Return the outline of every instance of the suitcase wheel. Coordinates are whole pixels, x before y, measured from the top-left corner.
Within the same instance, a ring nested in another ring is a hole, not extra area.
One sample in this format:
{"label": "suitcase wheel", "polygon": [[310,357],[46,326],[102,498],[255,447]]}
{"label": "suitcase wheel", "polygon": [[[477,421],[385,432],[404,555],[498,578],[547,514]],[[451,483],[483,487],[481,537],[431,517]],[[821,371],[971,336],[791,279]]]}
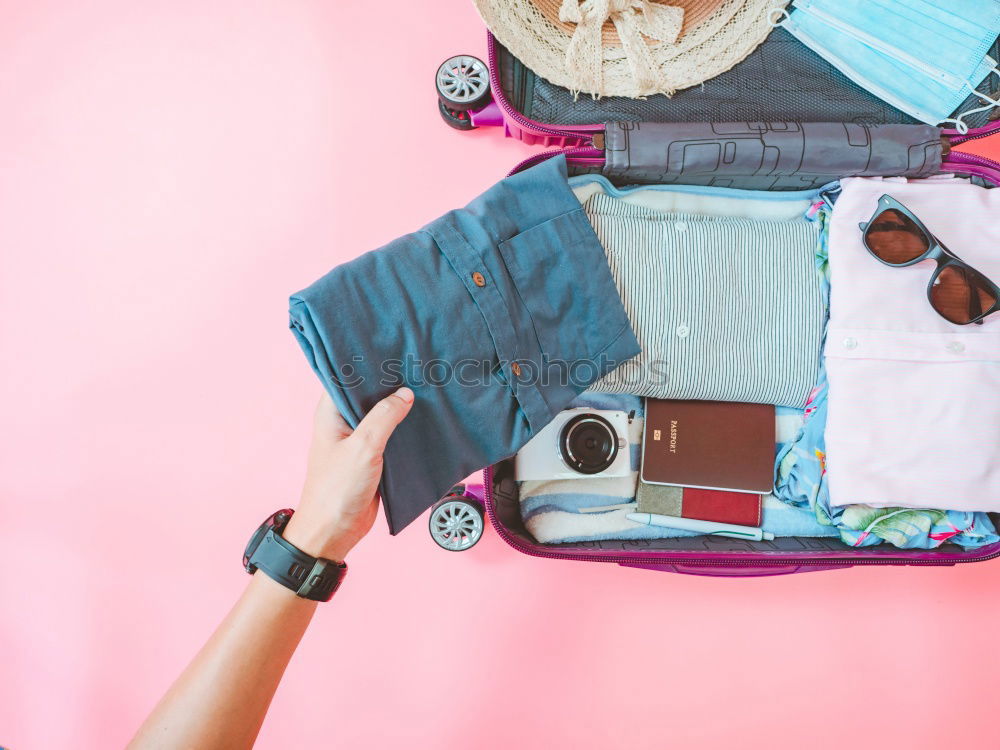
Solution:
{"label": "suitcase wheel", "polygon": [[446,106],[443,102],[439,102],[439,112],[443,120],[451,127],[456,129],[465,131],[474,129],[477,127],[472,123],[469,111],[455,111]]}
{"label": "suitcase wheel", "polygon": [[483,506],[476,500],[464,494],[464,487],[458,484],[452,491],[433,506],[429,520],[429,531],[431,536],[441,548],[451,551],[465,551],[474,546],[482,537],[485,524]]}
{"label": "suitcase wheel", "polygon": [[454,113],[476,110],[488,104],[491,99],[488,68],[484,62],[474,56],[466,55],[459,55],[450,58],[442,63],[437,70],[435,78],[436,88],[439,100],[442,105],[442,116],[446,109]]}

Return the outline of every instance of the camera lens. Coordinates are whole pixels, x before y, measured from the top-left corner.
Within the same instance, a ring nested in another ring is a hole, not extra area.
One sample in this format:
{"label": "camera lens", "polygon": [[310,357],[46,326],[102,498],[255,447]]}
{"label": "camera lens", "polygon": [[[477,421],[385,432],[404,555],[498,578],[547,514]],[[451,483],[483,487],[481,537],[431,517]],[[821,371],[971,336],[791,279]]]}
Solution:
{"label": "camera lens", "polygon": [[588,413],[575,416],[565,424],[560,434],[560,451],[563,459],[570,468],[582,474],[595,474],[605,470],[614,462],[618,452],[618,438],[612,425],[605,419],[595,414]]}

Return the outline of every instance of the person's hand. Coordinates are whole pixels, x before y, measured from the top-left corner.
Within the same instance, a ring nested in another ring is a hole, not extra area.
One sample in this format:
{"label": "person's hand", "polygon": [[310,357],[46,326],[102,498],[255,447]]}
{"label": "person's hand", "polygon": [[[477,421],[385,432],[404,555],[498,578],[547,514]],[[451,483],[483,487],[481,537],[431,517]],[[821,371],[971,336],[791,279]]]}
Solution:
{"label": "person's hand", "polygon": [[377,514],[378,501],[376,492],[382,471],[384,450],[389,437],[411,408],[414,396],[409,388],[403,387],[376,404],[352,432],[337,410],[329,396],[324,393],[316,410],[306,478],[299,506],[283,533],[284,538],[309,555],[337,561],[343,561],[349,550],[371,529]]}

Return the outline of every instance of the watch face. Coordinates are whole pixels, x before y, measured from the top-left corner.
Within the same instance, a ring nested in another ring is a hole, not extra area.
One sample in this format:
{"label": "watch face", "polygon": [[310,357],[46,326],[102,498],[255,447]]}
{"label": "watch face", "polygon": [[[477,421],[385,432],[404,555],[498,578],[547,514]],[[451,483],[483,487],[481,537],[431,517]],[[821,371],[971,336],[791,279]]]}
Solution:
{"label": "watch face", "polygon": [[291,509],[282,509],[271,515],[256,529],[249,541],[245,549],[243,557],[243,565],[247,572],[253,574],[256,570],[256,566],[250,563],[254,553],[268,531],[272,528],[276,528],[280,532],[287,523],[293,512]]}
{"label": "watch face", "polygon": [[256,529],[249,541],[245,549],[243,557],[243,565],[247,572],[253,574],[256,570],[256,565],[251,565],[250,560],[259,545],[270,527],[270,518]]}

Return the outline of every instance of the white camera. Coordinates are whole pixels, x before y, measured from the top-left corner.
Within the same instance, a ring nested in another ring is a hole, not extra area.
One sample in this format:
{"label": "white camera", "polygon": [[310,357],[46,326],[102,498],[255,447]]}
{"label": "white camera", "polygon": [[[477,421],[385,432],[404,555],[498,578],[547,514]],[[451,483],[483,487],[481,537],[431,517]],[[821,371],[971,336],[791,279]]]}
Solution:
{"label": "white camera", "polygon": [[515,479],[522,480],[573,479],[626,476],[631,473],[630,454],[627,438],[630,414],[620,411],[574,408],[562,412],[525,445],[515,456]]}

